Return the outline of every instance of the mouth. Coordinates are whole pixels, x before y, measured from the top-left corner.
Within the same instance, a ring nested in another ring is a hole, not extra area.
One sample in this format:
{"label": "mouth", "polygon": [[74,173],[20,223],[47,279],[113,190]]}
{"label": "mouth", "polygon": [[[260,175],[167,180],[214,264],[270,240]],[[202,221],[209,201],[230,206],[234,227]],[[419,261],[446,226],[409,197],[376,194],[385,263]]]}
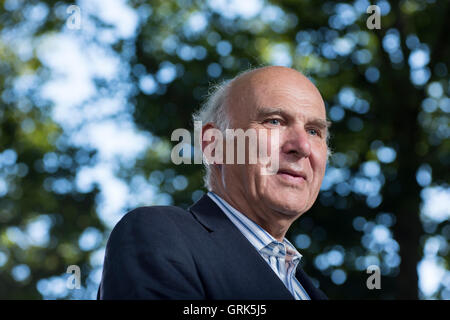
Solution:
{"label": "mouth", "polygon": [[306,178],[306,174],[300,171],[298,171],[287,169],[280,169],[279,171],[278,169],[277,175],[279,176],[284,180],[293,183],[301,183],[307,180]]}

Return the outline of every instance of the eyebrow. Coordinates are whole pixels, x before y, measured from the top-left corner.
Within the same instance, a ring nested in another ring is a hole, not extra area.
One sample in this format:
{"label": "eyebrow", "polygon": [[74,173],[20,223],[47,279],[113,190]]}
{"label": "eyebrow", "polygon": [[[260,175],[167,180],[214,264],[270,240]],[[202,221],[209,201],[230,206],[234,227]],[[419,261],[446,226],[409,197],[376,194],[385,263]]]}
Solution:
{"label": "eyebrow", "polygon": [[327,120],[324,120],[319,118],[315,118],[307,122],[311,124],[312,124],[320,128],[321,129],[327,129],[331,126],[331,122]]}
{"label": "eyebrow", "polygon": [[[261,118],[269,116],[276,115],[287,117],[290,116],[283,109],[274,107],[263,107],[258,110],[257,115],[258,118]],[[314,118],[307,121],[308,124],[312,124],[316,126],[321,129],[327,129],[331,126],[331,122],[327,120],[319,118]]]}

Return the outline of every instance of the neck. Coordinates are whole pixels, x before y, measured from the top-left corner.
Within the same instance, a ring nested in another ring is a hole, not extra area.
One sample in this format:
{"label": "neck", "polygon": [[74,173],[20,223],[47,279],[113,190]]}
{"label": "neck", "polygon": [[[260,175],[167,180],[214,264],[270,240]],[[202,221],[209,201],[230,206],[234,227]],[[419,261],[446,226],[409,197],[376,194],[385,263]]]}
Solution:
{"label": "neck", "polygon": [[255,206],[250,205],[245,198],[243,193],[229,192],[226,191],[222,184],[212,184],[212,191],[222,198],[234,208],[243,214],[248,218],[260,226],[278,241],[282,243],[287,231],[295,219],[274,210],[259,205]]}

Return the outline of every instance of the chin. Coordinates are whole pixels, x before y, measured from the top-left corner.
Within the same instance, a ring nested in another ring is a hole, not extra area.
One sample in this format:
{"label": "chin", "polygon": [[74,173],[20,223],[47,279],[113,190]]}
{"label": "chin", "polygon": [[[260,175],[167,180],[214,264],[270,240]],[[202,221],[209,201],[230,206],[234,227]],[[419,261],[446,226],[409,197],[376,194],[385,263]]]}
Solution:
{"label": "chin", "polygon": [[[271,199],[270,203],[270,207],[274,210],[279,212],[288,216],[297,216],[302,214],[308,210],[309,206],[305,202],[300,199],[295,200],[295,198],[280,197],[281,198]],[[288,194],[285,195],[288,196]]]}
{"label": "chin", "polygon": [[264,190],[259,198],[264,199],[267,206],[274,210],[289,216],[297,216],[303,213],[309,209],[309,201],[310,195],[308,189],[304,187],[300,188],[295,186],[280,184],[277,180],[275,184],[271,181],[262,188]]}

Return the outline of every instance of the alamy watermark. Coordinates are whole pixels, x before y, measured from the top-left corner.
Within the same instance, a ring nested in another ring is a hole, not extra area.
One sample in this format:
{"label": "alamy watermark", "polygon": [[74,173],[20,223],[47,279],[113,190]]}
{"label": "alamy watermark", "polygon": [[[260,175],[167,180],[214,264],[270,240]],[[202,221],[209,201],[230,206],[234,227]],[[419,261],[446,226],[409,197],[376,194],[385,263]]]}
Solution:
{"label": "alamy watermark", "polygon": [[79,266],[77,265],[69,265],[66,272],[67,273],[71,275],[68,278],[66,283],[66,287],[69,289],[80,289],[81,287],[81,271]]}
{"label": "alamy watermark", "polygon": [[375,265],[371,265],[367,267],[366,272],[367,274],[371,274],[368,278],[366,282],[366,285],[369,290],[377,289],[381,289],[381,274],[379,266]]}
{"label": "alamy watermark", "polygon": [[69,16],[66,21],[66,25],[68,29],[75,30],[79,30],[81,27],[81,10],[79,6],[77,5],[70,5],[66,10],[66,12]]}
{"label": "alamy watermark", "polygon": [[[215,128],[211,128],[205,131],[202,137],[202,121],[195,121],[193,142],[194,148],[194,164],[202,164],[204,160],[208,164],[261,164],[261,175],[271,175],[276,174],[279,168],[279,155],[278,151],[279,143],[279,129],[256,129],[250,128],[244,131],[243,129],[226,129],[225,133]],[[171,137],[171,141],[179,141],[179,143],[173,147],[171,154],[171,159],[174,164],[192,164],[192,141],[191,132],[186,129],[180,128],[173,131]],[[202,142],[211,142],[202,150]],[[248,148],[245,146],[248,139]]]}
{"label": "alamy watermark", "polygon": [[371,30],[376,29],[381,29],[381,10],[379,6],[375,5],[370,5],[365,12],[371,15],[367,18],[366,23],[367,28]]}

